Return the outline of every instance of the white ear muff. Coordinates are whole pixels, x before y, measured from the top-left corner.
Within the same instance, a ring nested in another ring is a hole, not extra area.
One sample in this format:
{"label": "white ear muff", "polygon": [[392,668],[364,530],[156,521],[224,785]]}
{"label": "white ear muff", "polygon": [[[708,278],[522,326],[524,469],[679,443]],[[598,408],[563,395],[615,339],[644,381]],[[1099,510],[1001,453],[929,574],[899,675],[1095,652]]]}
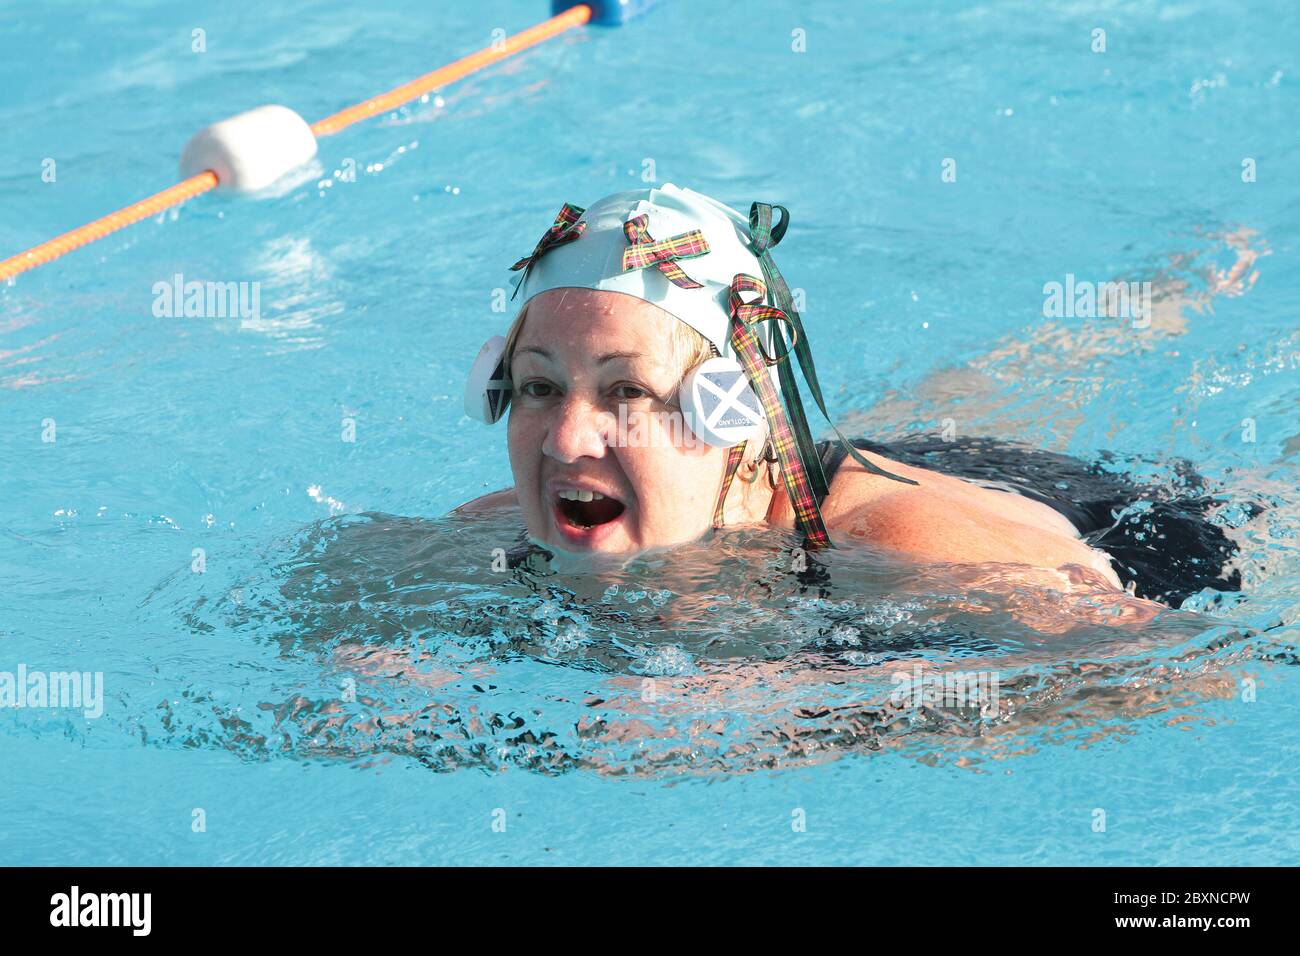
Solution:
{"label": "white ear muff", "polygon": [[752,388],[742,366],[732,358],[716,357],[704,361],[687,375],[679,392],[679,401],[686,423],[698,438],[715,447],[728,447],[757,438],[764,433],[767,424],[760,400]]}
{"label": "white ear muff", "polygon": [[465,412],[470,418],[492,425],[501,418],[507,408],[511,393],[511,383],[504,365],[506,341],[503,336],[493,336],[483,345],[473,363],[466,382],[464,401]]}

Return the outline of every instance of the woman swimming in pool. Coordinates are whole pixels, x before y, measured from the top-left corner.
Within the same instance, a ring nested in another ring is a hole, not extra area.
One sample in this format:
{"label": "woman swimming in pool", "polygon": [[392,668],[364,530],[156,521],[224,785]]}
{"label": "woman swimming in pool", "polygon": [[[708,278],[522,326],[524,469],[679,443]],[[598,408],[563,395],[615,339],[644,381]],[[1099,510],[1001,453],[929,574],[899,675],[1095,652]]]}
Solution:
{"label": "woman swimming in pool", "polygon": [[[617,193],[584,210],[567,204],[528,257],[517,262],[523,303],[508,334],[484,345],[466,388],[467,412],[492,423],[509,407],[508,446],[515,487],[465,504],[468,511],[518,506],[533,542],[564,551],[623,555],[698,539],[714,528],[761,524],[798,530],[812,549],[854,537],[916,563],[1015,566],[1024,581],[1115,592],[1142,577],[1134,562],[1092,547],[1084,535],[1103,531],[1111,510],[1140,496],[1065,456],[973,442],[886,446],[861,441],[812,443],[794,373],[797,365],[819,408],[823,405],[802,323],[770,254],[789,222],[784,208],[755,203],[748,218],[706,196],[667,184],[661,188]],[[1088,528],[1087,485],[1107,484],[1092,510],[1103,527]],[[1217,564],[1183,589],[1185,594],[1217,579],[1225,554],[1220,547]],[[998,488],[975,483],[999,455],[1008,467],[992,476]],[[1048,483],[1015,480],[1016,465]],[[1182,535],[1184,548],[1204,545]]]}

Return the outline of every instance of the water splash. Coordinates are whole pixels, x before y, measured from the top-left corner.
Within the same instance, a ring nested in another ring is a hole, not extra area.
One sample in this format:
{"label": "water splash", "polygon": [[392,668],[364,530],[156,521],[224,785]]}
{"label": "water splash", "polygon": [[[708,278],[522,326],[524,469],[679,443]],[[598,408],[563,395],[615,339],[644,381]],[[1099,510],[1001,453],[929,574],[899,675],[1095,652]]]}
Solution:
{"label": "water splash", "polygon": [[[781,532],[745,529],[612,568],[565,567],[521,543],[517,515],[429,520],[366,514],[331,518],[307,529],[225,599],[188,599],[182,577],[154,597],[183,607],[187,626],[265,650],[255,673],[226,666],[201,679],[180,680],[184,690],[159,703],[142,695],[128,702],[127,730],[153,746],[223,748],[250,760],[414,761],[435,771],[520,768],[541,773],[584,771],[623,776],[732,773],[794,766],[880,751],[975,768],[1055,745],[1089,746],[1137,732],[1153,721],[1206,720],[1204,706],[1235,694],[1244,675],[1300,660],[1293,632],[1252,630],[1183,611],[1169,611],[1140,626],[1098,613],[1095,597],[1003,588],[987,568],[977,586],[954,586],[954,569],[905,567],[858,547],[818,555],[804,571],[790,571],[793,541]],[[960,700],[917,689],[955,687],[967,674],[993,678],[994,695]],[[509,570],[493,572],[488,542],[513,541]],[[1032,627],[1019,616],[1025,605],[1035,609]],[[1060,625],[1050,634],[1041,626],[1046,615]]]}

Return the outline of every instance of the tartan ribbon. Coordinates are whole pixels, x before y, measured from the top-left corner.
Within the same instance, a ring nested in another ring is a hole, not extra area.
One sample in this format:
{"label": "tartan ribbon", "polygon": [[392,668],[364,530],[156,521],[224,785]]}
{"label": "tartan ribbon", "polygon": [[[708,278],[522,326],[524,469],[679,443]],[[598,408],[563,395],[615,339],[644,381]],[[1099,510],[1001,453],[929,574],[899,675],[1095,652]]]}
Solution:
{"label": "tartan ribbon", "polygon": [[[733,318],[739,318],[742,324],[747,326],[764,321],[784,322],[790,324],[788,317],[782,310],[763,302],[766,296],[766,290],[762,281],[739,273],[734,277],[728,298],[730,312]],[[755,336],[759,350],[768,366],[775,365],[783,359],[784,355],[774,357],[769,354],[760,339]],[[757,302],[744,302],[743,293],[751,291],[758,294]],[[793,332],[796,342],[798,338],[797,332]]]}
{"label": "tartan ribbon", "polygon": [[[789,225],[789,212],[784,206],[753,202],[750,211],[751,250],[759,258],[765,280],[772,293],[771,300],[782,312],[794,339],[787,344],[781,331],[774,334],[777,362],[794,350],[800,370],[818,408],[831,426],[836,438],[849,455],[870,472],[903,483],[917,485],[916,481],[890,473],[871,462],[849,442],[831,420],[825,403],[802,322],[785,281],[772,258],[770,250],[781,241]],[[782,392],[796,427],[796,437],[801,459],[807,463],[812,487],[818,503],[825,498],[828,488],[809,430],[792,364],[787,361],[780,364],[778,372]],[[773,223],[773,209],[780,210],[781,218]]]}
{"label": "tartan ribbon", "polygon": [[[799,318],[784,282],[771,258],[770,249],[783,238],[789,223],[789,215],[784,206],[776,206],[782,213],[780,220],[773,224],[771,204],[751,203],[750,218],[751,250],[759,259],[764,276],[773,293],[772,300],[785,310],[787,323],[798,333],[803,326],[793,324]],[[798,456],[805,465],[805,471],[815,499],[820,503],[829,494],[829,486],[807,424],[807,417],[791,362],[785,361],[777,369],[782,396],[793,419]],[[773,337],[778,360],[787,356],[789,349],[781,333],[777,332]],[[783,300],[777,297],[778,290],[786,291]]]}
{"label": "tartan ribbon", "polygon": [[[781,310],[762,305],[767,292],[764,283],[755,277],[739,274],[733,278],[729,294],[729,304],[732,318],[730,340],[739,360],[760,400],[769,424],[769,436],[781,466],[781,473],[796,519],[796,525],[810,548],[823,548],[832,545],[819,509],[819,500],[802,458],[798,433],[791,424],[781,400],[767,373],[768,360],[755,332],[754,323],[766,319],[786,318]],[[757,293],[757,303],[746,302],[743,295],[748,292]],[[811,461],[817,464],[820,475],[820,463],[814,452]],[[803,432],[807,429],[806,421],[801,423]],[[724,485],[723,500],[727,490]]]}
{"label": "tartan ribbon", "polygon": [[743,441],[730,448],[724,474],[721,493],[716,504],[713,520],[713,529],[720,529],[724,527],[724,509],[727,493],[743,457],[747,442]]}
{"label": "tartan ribbon", "polygon": [[530,255],[519,260],[512,266],[510,271],[525,270],[515,290],[515,296],[527,280],[528,275],[536,261],[549,250],[579,238],[586,228],[586,222],[580,221],[585,209],[566,202],[550,227],[537,243]]}
{"label": "tartan ribbon", "polygon": [[697,229],[666,239],[654,240],[648,232],[648,215],[642,214],[624,222],[624,232],[629,244],[623,253],[622,270],[626,272],[654,265],[672,283],[683,289],[697,289],[704,287],[690,278],[674,260],[702,256],[710,251],[703,233]]}

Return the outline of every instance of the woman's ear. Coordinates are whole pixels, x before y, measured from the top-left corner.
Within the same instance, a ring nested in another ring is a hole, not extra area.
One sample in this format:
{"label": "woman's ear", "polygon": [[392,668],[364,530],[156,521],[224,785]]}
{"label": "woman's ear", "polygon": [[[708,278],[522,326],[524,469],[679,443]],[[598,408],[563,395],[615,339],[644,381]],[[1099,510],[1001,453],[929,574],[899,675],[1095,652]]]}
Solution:
{"label": "woman's ear", "polygon": [[[777,459],[769,438],[765,436],[761,440],[749,443],[745,451],[744,457],[737,471],[737,476],[747,483],[752,484],[757,478],[765,463],[771,463]],[[773,481],[774,475],[769,472],[769,481]]]}
{"label": "woman's ear", "polygon": [[771,489],[775,490],[781,467],[779,458],[769,436],[765,436],[761,446],[761,452],[755,468],[766,467],[768,484]]}

